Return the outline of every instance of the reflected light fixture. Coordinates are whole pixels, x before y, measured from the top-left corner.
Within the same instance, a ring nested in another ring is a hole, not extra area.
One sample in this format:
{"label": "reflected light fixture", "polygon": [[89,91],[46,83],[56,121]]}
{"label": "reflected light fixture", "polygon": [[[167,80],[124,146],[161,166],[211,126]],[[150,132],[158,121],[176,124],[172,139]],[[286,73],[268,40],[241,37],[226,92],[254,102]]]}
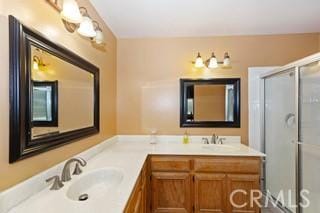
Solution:
{"label": "reflected light fixture", "polygon": [[39,61],[40,61],[39,57],[35,56],[33,58],[33,69],[35,70],[39,70]]}
{"label": "reflected light fixture", "polygon": [[213,51],[212,54],[210,58],[204,62],[202,58],[200,53],[198,52],[197,58],[196,58],[195,62],[192,62],[196,68],[202,68],[206,66],[207,68],[212,69],[218,68],[220,64],[221,64],[223,68],[231,68],[231,62],[230,57],[228,53],[229,52],[225,52],[224,56],[224,60],[222,61],[218,61]]}
{"label": "reflected light fixture", "polygon": [[66,21],[70,23],[78,24],[81,23],[82,19],[82,16],[80,12],[79,7],[76,1],[74,0],[64,0],[63,2],[61,14],[61,18]]}
{"label": "reflected light fixture", "polygon": [[36,56],[33,56],[33,69],[39,71],[43,71],[46,66],[47,66],[40,57]]}
{"label": "reflected light fixture", "polygon": [[205,66],[202,58],[200,54],[200,53],[199,51],[195,62],[194,63],[196,68],[203,68]]}

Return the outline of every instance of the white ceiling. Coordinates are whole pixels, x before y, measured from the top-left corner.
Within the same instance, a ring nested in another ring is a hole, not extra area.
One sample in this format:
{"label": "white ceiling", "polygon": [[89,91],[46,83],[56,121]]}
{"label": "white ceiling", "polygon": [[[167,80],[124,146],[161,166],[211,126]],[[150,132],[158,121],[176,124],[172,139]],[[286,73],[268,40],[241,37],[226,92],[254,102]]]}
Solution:
{"label": "white ceiling", "polygon": [[225,35],[245,35],[268,34],[300,33],[307,32],[320,32],[320,0],[90,0],[105,21],[116,35],[121,38],[142,37],[181,37],[202,36]]}

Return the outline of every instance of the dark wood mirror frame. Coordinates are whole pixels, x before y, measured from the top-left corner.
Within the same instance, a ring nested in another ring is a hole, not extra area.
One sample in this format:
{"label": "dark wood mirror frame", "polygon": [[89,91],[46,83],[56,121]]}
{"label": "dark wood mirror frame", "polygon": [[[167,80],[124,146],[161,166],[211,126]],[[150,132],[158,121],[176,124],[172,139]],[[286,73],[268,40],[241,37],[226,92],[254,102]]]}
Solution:
{"label": "dark wood mirror frame", "polygon": [[[14,17],[9,15],[10,72],[10,147],[9,162],[12,163],[25,158],[29,157],[72,142],[80,138],[99,133],[99,68],[67,49],[47,39],[38,32],[25,26]],[[30,109],[31,103],[30,97],[31,91],[31,82],[30,73],[31,62],[30,58],[31,52],[31,45],[43,49],[51,54],[88,72],[93,74],[94,78],[94,113],[93,126],[53,135],[52,136],[31,140],[31,127],[32,125]]]}
{"label": "dark wood mirror frame", "polygon": [[[240,128],[240,116],[241,112],[240,107],[240,78],[218,78],[216,79],[180,79],[180,127],[207,128]],[[234,121],[187,121],[187,87],[193,85],[210,85],[215,85],[230,84],[234,85],[235,92],[234,101]]]}

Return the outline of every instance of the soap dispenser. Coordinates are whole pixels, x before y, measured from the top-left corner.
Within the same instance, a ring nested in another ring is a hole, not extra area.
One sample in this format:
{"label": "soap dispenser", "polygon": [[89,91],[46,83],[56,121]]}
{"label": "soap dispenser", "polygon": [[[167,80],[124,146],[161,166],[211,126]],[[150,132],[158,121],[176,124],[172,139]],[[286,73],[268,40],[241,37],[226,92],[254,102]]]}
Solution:
{"label": "soap dispenser", "polygon": [[153,130],[151,131],[150,140],[150,144],[157,144],[157,137],[156,139],[157,130]]}
{"label": "soap dispenser", "polygon": [[183,144],[189,144],[190,141],[189,136],[186,130],[183,137]]}

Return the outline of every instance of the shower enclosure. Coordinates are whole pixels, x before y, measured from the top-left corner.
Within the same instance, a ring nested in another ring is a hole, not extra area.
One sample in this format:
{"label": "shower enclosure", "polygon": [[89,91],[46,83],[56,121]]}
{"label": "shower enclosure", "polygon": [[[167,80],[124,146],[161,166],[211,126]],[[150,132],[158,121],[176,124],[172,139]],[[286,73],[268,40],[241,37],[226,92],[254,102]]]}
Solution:
{"label": "shower enclosure", "polygon": [[285,211],[300,213],[313,213],[320,212],[320,54],[316,54],[285,66],[262,76],[263,82],[262,90],[263,102],[263,121],[262,126],[263,132],[264,150],[267,155],[264,170],[264,189],[267,195],[278,202]]}

